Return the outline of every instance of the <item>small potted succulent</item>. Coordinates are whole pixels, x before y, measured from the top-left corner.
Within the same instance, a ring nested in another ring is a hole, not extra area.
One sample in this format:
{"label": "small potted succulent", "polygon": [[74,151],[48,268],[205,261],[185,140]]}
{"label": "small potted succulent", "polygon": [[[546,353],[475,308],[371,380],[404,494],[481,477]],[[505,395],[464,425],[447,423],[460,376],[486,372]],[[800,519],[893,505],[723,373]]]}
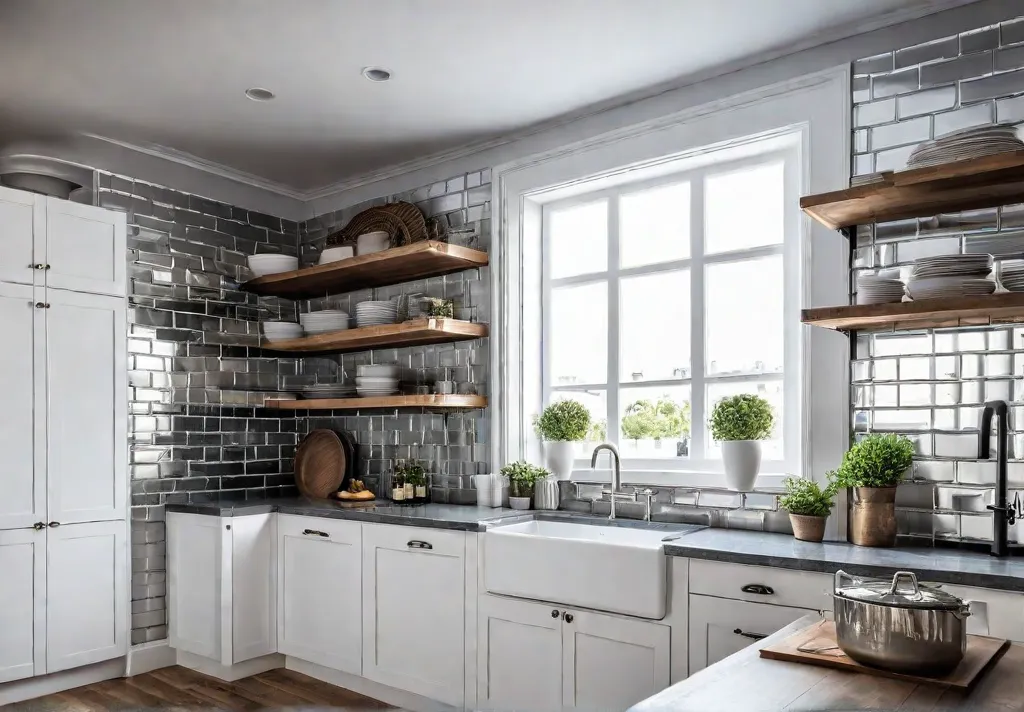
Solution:
{"label": "small potted succulent", "polygon": [[514,509],[526,510],[531,508],[535,484],[538,480],[549,474],[545,469],[531,465],[523,461],[518,461],[505,466],[500,470],[500,474],[508,478],[510,483],[509,496],[509,506]]}
{"label": "small potted succulent", "polygon": [[895,502],[897,486],[913,463],[914,445],[908,438],[894,434],[870,434],[854,444],[844,456],[841,466],[831,476],[830,486],[834,491],[850,488],[853,495],[849,523],[850,541],[856,545],[886,547],[895,545],[897,533]]}
{"label": "small potted succulent", "polygon": [[774,414],[771,405],[762,397],[751,394],[741,394],[723,399],[716,404],[709,424],[713,439],[721,443],[726,482],[730,490],[741,492],[747,492],[753,489],[759,471],[761,459],[761,441],[770,438],[774,425]]}
{"label": "small potted succulent", "polygon": [[[823,541],[826,522],[834,503],[834,492],[830,486],[823,489],[814,481],[802,478],[788,477],[785,481],[786,495],[780,499],[780,506],[788,511],[795,538],[802,541],[819,542]],[[829,473],[830,479],[833,473]]]}
{"label": "small potted succulent", "polygon": [[567,480],[571,478],[573,466],[575,443],[586,440],[591,427],[591,418],[589,412],[584,405],[574,400],[560,400],[546,407],[534,422],[536,431],[544,441],[545,464],[554,474],[558,480]]}

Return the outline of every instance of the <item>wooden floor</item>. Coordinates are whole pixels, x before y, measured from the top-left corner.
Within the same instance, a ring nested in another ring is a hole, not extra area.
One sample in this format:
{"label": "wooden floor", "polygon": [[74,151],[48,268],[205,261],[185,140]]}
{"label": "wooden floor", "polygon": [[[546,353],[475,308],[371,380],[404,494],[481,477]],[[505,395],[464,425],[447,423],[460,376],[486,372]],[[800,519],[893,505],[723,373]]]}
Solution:
{"label": "wooden floor", "polygon": [[334,708],[357,711],[375,711],[396,709],[384,703],[317,680],[296,672],[280,669],[260,674],[231,683],[221,681],[182,667],[175,666],[124,679],[112,680],[2,707],[3,712],[94,712],[107,710],[170,709],[201,709],[244,710],[295,708]]}

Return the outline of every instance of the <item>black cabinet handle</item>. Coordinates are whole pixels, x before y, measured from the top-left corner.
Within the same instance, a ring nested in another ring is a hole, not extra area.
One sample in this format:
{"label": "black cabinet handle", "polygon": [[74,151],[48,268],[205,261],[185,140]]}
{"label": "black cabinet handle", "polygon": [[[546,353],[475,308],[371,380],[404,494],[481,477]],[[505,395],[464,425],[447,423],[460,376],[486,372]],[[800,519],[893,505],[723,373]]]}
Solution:
{"label": "black cabinet handle", "polygon": [[48,527],[53,528],[59,527],[61,523],[56,521],[52,521],[48,523]]}
{"label": "black cabinet handle", "polygon": [[325,532],[317,530],[309,529],[305,529],[302,533],[307,536],[318,536],[324,538],[329,538],[329,534]]}
{"label": "black cabinet handle", "polygon": [[567,623],[572,623],[574,619],[574,618],[573,614],[566,612],[563,616],[563,620]]}
{"label": "black cabinet handle", "polygon": [[42,309],[45,308],[47,309],[51,307],[49,303],[40,302],[36,302],[34,307]]}
{"label": "black cabinet handle", "polygon": [[42,530],[46,528],[46,524],[47,523],[39,521],[41,522],[37,522],[33,525],[33,529],[38,530],[36,531]]}
{"label": "black cabinet handle", "polygon": [[551,617],[554,618],[558,618],[560,614],[558,610],[556,609],[552,609],[551,613]]}
{"label": "black cabinet handle", "polygon": [[411,548],[418,549],[432,550],[432,545],[426,541],[418,540],[412,540],[407,543],[407,547]]}
{"label": "black cabinet handle", "polygon": [[739,628],[736,628],[733,633],[752,640],[762,640],[768,636],[765,634],[761,634],[746,632]]}
{"label": "black cabinet handle", "polygon": [[749,584],[742,587],[741,591],[745,593],[761,595],[774,595],[774,591],[771,587],[760,584]]}

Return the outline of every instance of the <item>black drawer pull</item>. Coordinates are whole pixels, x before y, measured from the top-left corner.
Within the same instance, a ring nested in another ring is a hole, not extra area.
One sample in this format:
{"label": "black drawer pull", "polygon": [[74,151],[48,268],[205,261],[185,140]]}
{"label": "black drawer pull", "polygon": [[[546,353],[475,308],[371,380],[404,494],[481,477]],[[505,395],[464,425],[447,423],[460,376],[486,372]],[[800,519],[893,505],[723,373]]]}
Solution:
{"label": "black drawer pull", "polygon": [[426,541],[418,540],[412,540],[406,543],[409,548],[419,549],[432,550],[432,545]]}
{"label": "black drawer pull", "polygon": [[746,632],[739,628],[736,628],[733,633],[752,640],[761,640],[767,637],[767,635],[748,632]]}
{"label": "black drawer pull", "polygon": [[771,587],[760,584],[749,584],[742,587],[741,591],[745,593],[761,595],[774,595],[774,591]]}
{"label": "black drawer pull", "polygon": [[302,533],[307,536],[318,536],[324,538],[329,538],[329,534],[325,532],[317,530],[309,529],[305,529]]}

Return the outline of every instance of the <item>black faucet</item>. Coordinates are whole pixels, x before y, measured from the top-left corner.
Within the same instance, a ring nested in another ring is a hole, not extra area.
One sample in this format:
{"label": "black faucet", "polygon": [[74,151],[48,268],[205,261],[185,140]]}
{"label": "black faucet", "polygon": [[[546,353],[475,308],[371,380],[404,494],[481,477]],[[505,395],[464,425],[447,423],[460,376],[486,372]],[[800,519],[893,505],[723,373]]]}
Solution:
{"label": "black faucet", "polygon": [[991,422],[994,414],[998,419],[997,432],[997,464],[995,504],[987,507],[993,514],[993,538],[990,552],[992,556],[1003,557],[1008,555],[1008,528],[1014,524],[1016,517],[1015,509],[1008,504],[1008,484],[1007,459],[1009,406],[1005,400],[986,402],[982,412],[979,436],[979,459],[988,459],[991,455]]}

